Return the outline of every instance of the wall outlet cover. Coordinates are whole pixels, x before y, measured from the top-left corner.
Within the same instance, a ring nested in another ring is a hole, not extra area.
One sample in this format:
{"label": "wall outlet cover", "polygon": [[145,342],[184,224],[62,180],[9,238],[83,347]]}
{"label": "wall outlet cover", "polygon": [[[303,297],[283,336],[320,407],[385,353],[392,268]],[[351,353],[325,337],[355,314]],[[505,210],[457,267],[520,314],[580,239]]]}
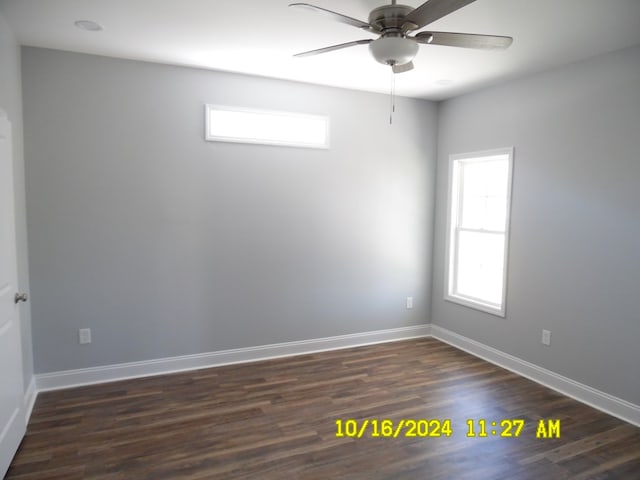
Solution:
{"label": "wall outlet cover", "polygon": [[79,335],[79,343],[82,344],[87,344],[91,343],[91,331],[88,327],[83,329],[79,329],[78,333]]}

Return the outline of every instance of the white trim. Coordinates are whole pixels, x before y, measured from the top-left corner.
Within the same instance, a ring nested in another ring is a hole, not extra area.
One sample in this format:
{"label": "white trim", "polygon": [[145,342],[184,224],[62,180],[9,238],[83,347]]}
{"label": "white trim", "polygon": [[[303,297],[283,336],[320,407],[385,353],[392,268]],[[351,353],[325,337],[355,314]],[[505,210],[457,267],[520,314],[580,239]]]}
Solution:
{"label": "white trim", "polygon": [[40,374],[35,375],[38,391],[54,390],[92,384],[192,370],[239,363],[244,363],[303,354],[341,349],[413,338],[430,336],[430,324],[424,324],[415,326],[307,340],[282,343],[167,358],[72,370]]}
{"label": "white trim", "polygon": [[585,404],[640,427],[640,406],[598,390],[551,371],[468,338],[436,325],[431,325],[431,336],[482,359],[490,362],[552,389]]}
{"label": "white trim", "polygon": [[32,376],[28,386],[24,393],[23,402],[23,410],[25,414],[25,425],[28,425],[35,403],[37,397],[38,391],[36,388],[36,380],[35,376]]}

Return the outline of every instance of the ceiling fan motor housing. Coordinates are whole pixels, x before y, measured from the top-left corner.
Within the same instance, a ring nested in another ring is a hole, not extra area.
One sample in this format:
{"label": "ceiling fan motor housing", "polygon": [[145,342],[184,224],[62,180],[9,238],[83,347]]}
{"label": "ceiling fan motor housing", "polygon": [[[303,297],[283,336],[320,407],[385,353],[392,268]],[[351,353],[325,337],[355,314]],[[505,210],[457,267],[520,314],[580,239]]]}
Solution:
{"label": "ceiling fan motor housing", "polygon": [[369,15],[369,24],[377,28],[383,34],[390,30],[400,31],[405,23],[404,18],[415,9],[414,8],[406,5],[384,5],[371,11]]}

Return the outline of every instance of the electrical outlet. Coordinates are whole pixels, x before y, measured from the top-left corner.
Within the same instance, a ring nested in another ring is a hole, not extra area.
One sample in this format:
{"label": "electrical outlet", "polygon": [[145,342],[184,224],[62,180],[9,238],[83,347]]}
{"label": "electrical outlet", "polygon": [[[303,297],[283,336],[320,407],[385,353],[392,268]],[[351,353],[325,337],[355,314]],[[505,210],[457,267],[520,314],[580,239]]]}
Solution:
{"label": "electrical outlet", "polygon": [[413,297],[406,297],[406,308],[408,309],[412,309],[413,307]]}
{"label": "electrical outlet", "polygon": [[551,332],[548,330],[544,330],[543,328],[542,333],[542,337],[541,342],[545,345],[550,346],[551,340]]}
{"label": "electrical outlet", "polygon": [[79,335],[79,343],[82,344],[87,344],[91,343],[91,331],[88,327],[83,329],[79,329],[78,333]]}

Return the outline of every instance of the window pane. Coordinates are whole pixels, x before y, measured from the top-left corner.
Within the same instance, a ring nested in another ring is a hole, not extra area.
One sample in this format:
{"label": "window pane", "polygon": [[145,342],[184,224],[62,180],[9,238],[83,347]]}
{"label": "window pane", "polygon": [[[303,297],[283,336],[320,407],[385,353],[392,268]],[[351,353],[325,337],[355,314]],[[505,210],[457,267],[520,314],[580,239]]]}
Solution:
{"label": "window pane", "polygon": [[508,157],[502,158],[504,159],[484,163],[486,176],[486,194],[489,196],[501,197],[503,198],[507,196],[508,178]]}
{"label": "window pane", "polygon": [[458,241],[457,284],[454,289],[456,294],[473,297],[500,306],[502,302],[504,258],[504,234],[499,234],[458,231]]}
{"label": "window pane", "polygon": [[481,229],[504,232],[506,224],[506,215],[507,199],[504,197],[468,197],[466,196],[462,198],[462,216],[460,226],[469,229]]}
{"label": "window pane", "polygon": [[462,199],[459,225],[465,228],[504,231],[506,220],[508,162],[508,158],[486,161],[462,161],[461,198]]}
{"label": "window pane", "polygon": [[485,223],[485,213],[486,209],[485,200],[483,197],[473,196],[462,196],[462,209],[460,226],[465,228],[476,229],[482,229]]}
{"label": "window pane", "polygon": [[483,225],[483,229],[504,232],[506,225],[506,215],[507,199],[503,197],[487,197],[485,200],[485,208]]}

